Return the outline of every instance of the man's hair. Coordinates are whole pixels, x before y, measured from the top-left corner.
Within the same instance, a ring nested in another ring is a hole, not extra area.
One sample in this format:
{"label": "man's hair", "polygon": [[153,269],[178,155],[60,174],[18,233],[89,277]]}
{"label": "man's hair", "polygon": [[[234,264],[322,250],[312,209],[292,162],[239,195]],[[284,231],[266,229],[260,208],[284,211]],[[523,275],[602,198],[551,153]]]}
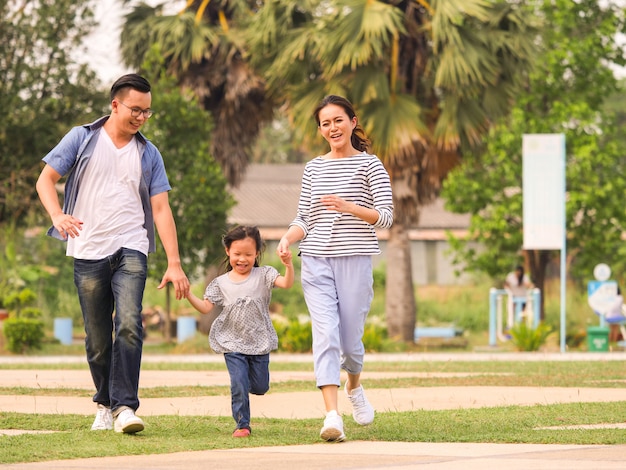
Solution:
{"label": "man's hair", "polygon": [[122,76],[117,79],[111,87],[110,96],[111,101],[117,97],[120,93],[122,91],[126,89],[133,89],[143,93],[147,93],[151,91],[151,86],[149,82],[143,77],[137,74],[133,73]]}

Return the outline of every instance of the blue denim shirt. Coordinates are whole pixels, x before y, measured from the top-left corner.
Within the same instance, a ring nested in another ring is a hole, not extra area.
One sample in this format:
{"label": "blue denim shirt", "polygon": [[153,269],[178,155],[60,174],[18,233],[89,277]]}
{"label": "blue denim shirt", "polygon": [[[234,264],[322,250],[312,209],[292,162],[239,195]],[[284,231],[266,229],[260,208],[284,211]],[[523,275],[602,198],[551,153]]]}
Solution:
{"label": "blue denim shirt", "polygon": [[[83,174],[92,155],[101,129],[109,116],[105,116],[92,123],[72,128],[63,138],[42,160],[49,165],[62,176],[67,176],[64,198],[63,212],[71,215],[74,209]],[[153,216],[150,197],[171,190],[166,173],[162,157],[156,146],[138,132],[135,136],[138,140],[141,159],[142,176],[140,181],[139,190],[145,218],[144,227],[147,231],[149,243],[149,252],[154,252],[156,247]],[[48,235],[58,239],[63,240],[59,232],[52,226],[48,231]]]}

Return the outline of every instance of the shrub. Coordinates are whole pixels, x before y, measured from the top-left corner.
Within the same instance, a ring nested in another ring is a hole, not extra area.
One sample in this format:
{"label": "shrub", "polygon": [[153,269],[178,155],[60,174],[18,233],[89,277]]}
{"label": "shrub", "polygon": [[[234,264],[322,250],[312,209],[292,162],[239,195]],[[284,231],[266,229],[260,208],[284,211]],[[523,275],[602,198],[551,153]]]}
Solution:
{"label": "shrub", "polygon": [[284,324],[280,325],[275,323],[275,327],[279,337],[279,350],[290,352],[310,352],[312,348],[312,334],[310,321],[303,321],[296,319],[290,319],[286,326]]}
{"label": "shrub", "polygon": [[548,325],[542,322],[535,328],[531,327],[524,321],[513,326],[510,331],[512,343],[515,345],[518,351],[538,351],[545,343],[547,338],[552,331],[552,328]]}
{"label": "shrub", "polygon": [[41,349],[42,341],[45,335],[44,328],[44,324],[41,318],[41,310],[35,307],[27,306],[36,300],[36,296],[32,290],[25,288],[18,292],[13,292],[4,297],[4,302],[10,310],[10,318],[4,321],[3,330],[4,334],[7,340],[7,346],[10,351],[16,353],[23,353],[30,349]]}
{"label": "shrub", "polygon": [[387,338],[387,331],[385,327],[375,322],[368,322],[365,327],[363,338],[362,340],[366,351],[371,352],[379,352],[383,350],[384,343]]}
{"label": "shrub", "polygon": [[30,349],[41,349],[42,343],[44,336],[44,325],[41,320],[30,318],[10,318],[4,321],[3,327],[5,336],[7,340],[7,346],[10,351],[16,353],[23,353]]}

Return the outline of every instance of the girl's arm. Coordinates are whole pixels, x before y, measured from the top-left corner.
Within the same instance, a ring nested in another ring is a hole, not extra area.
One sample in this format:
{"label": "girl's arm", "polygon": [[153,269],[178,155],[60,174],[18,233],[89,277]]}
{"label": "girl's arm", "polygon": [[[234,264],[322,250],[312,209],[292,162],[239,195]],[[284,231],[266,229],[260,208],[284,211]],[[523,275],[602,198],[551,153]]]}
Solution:
{"label": "girl's arm", "polygon": [[206,299],[201,299],[197,297],[189,290],[186,297],[192,306],[199,312],[203,314],[209,314],[214,307],[213,303]]}
{"label": "girl's arm", "polygon": [[274,284],[275,287],[284,288],[289,288],[293,285],[295,276],[294,269],[292,261],[292,255],[291,251],[287,249],[287,251],[283,252],[280,256],[281,261],[285,266],[285,276],[279,276],[275,279]]}

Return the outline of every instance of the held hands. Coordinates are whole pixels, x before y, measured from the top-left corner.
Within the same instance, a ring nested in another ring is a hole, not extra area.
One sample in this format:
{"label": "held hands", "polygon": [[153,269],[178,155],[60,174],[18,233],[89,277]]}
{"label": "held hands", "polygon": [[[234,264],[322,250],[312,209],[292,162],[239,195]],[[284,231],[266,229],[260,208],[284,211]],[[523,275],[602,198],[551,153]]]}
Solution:
{"label": "held hands", "polygon": [[163,277],[161,282],[157,288],[162,289],[170,281],[174,287],[176,299],[181,300],[188,297],[190,286],[188,278],[180,266],[174,267],[169,267],[169,265]]}
{"label": "held hands", "polygon": [[[289,247],[290,243],[286,237],[282,237],[277,246],[276,250],[277,254],[281,259],[282,262],[284,256],[287,256],[287,253],[291,258],[291,253],[289,249]],[[283,263],[284,265],[284,260]]]}
{"label": "held hands", "polygon": [[291,266],[292,264],[292,255],[291,251],[287,248],[287,250],[283,252],[278,251],[278,254],[284,266]]}
{"label": "held hands", "polygon": [[72,238],[78,237],[79,233],[82,229],[83,222],[80,220],[70,215],[61,212],[61,213],[51,217],[53,225],[64,239],[67,240],[68,236]]}

